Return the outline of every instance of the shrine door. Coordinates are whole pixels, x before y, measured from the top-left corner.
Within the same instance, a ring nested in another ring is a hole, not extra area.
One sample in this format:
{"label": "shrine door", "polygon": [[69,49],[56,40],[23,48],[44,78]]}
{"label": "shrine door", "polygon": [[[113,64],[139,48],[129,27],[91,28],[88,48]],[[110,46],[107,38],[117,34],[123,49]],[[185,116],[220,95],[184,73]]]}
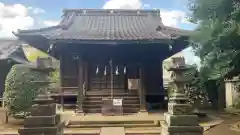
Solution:
{"label": "shrine door", "polygon": [[127,88],[127,84],[126,68],[124,65],[112,64],[106,63],[108,64],[99,64],[91,63],[89,69],[89,91],[100,91],[104,93],[106,92],[109,93],[115,92],[114,93],[120,92],[124,92]]}

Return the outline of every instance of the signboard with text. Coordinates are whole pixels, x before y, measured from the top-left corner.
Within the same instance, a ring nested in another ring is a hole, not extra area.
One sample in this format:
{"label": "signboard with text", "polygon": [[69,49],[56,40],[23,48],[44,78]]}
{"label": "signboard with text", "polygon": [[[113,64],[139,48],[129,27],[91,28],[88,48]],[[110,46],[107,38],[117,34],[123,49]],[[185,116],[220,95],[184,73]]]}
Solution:
{"label": "signboard with text", "polygon": [[122,106],[122,99],[113,99],[113,106]]}

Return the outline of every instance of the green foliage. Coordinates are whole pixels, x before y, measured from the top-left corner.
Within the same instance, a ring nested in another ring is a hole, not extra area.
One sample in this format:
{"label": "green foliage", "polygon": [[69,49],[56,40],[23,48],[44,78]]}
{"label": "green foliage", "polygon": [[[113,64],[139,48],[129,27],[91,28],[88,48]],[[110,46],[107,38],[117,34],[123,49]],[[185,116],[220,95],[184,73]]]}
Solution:
{"label": "green foliage", "polygon": [[38,84],[33,81],[42,81],[46,80],[46,75],[36,71],[34,71],[27,67],[19,64],[20,65],[14,65],[8,74],[5,81],[5,91],[3,97],[4,102],[5,106],[9,109],[9,113],[14,117],[21,113],[25,116],[28,112],[28,109],[32,106],[32,102],[38,93],[43,87],[41,84]]}
{"label": "green foliage", "polygon": [[186,92],[189,98],[189,103],[194,104],[192,105],[200,106],[198,105],[205,103],[203,102],[208,102],[208,97],[206,89],[204,82],[199,75],[199,72],[198,72],[196,67],[191,70],[187,72],[189,73],[187,74],[191,74],[192,78],[193,77],[191,81],[186,85],[187,90]]}
{"label": "green foliage", "polygon": [[240,12],[240,0],[190,0],[189,4],[189,8],[192,13],[190,17],[192,22],[197,23],[198,26],[191,38],[191,46],[195,49],[196,55],[200,57],[202,63],[202,67],[199,71],[205,73],[204,77],[208,79],[216,79],[226,77],[226,76],[231,77],[236,75],[240,73]]}
{"label": "green foliage", "polygon": [[[208,94],[207,94],[205,85],[203,80],[199,77],[199,73],[196,65],[188,65],[186,66],[190,68],[189,69],[185,71],[184,71],[183,75],[185,79],[186,78],[191,77],[188,79],[192,79],[186,84],[186,91],[185,91],[189,98],[189,103],[195,106],[195,107],[199,106],[199,104],[203,103],[208,102]],[[174,84],[170,83],[168,90],[168,95],[171,95],[174,90],[175,89]]]}
{"label": "green foliage", "polygon": [[53,92],[58,92],[58,91],[60,88],[60,65],[59,61],[55,61],[55,70],[51,73],[50,78],[51,82],[55,82],[51,84],[50,85],[50,90]]}

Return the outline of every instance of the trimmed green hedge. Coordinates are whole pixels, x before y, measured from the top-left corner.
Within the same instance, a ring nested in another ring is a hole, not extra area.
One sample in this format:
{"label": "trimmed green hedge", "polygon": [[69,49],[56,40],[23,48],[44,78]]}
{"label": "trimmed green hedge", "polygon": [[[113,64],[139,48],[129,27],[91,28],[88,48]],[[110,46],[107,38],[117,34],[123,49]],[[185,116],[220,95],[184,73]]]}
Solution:
{"label": "trimmed green hedge", "polygon": [[17,64],[19,65],[14,65],[8,74],[5,81],[5,91],[3,95],[4,105],[5,107],[9,109],[9,114],[14,117],[19,116],[17,115],[21,114],[21,116],[26,116],[28,113],[29,108],[32,106],[32,102],[38,93],[43,87],[41,84],[34,83],[33,81],[43,81],[47,79],[47,75],[40,72],[34,71],[30,69],[30,68],[23,65]]}

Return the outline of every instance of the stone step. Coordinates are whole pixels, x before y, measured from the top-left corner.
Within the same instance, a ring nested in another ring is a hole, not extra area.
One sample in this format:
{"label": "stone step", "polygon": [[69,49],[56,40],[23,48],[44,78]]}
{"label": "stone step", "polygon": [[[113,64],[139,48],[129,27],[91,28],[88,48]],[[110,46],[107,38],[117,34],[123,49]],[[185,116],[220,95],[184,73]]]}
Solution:
{"label": "stone step", "polygon": [[125,135],[161,135],[161,127],[138,127],[136,128],[125,128]]}
{"label": "stone step", "polygon": [[90,120],[86,121],[86,120],[84,121],[76,120],[72,120],[68,122],[68,124],[73,125],[89,124],[91,125],[92,124],[149,124],[160,125],[159,122],[152,120],[136,120],[132,121],[128,120],[116,120],[118,121],[112,120],[92,120],[88,121]]}
{"label": "stone step", "polygon": [[158,125],[148,123],[144,124],[146,123],[140,124],[127,124],[123,123],[125,124],[87,124],[71,125],[66,126],[69,128],[90,128],[105,127],[127,127],[125,128],[129,127],[127,128],[134,127],[155,127]]}
{"label": "stone step", "polygon": [[[83,105],[83,109],[85,113],[99,113],[103,112],[101,110],[102,102],[103,98],[111,98],[111,92],[110,90],[106,90],[104,91],[88,91],[85,96],[84,98]],[[127,114],[136,113],[140,110],[140,99],[138,95],[137,91],[133,91],[125,92],[124,93],[122,89],[120,90],[115,90],[114,97],[115,98],[123,99],[123,111],[124,115],[126,112]],[[119,92],[116,92],[117,91]]]}
{"label": "stone step", "polygon": [[[92,92],[86,92],[86,95],[91,96],[100,96],[98,95],[105,96],[112,95],[112,93],[111,91],[109,92],[107,92],[99,90],[99,91],[94,92],[96,91]],[[122,96],[125,95],[130,95],[128,96],[134,95],[138,95],[138,93],[136,92],[121,92],[123,91],[118,92],[114,91],[116,92],[113,92],[113,95],[122,95]]]}
{"label": "stone step", "polygon": [[[102,106],[102,104],[83,104],[83,107],[88,108],[101,108]],[[140,108],[140,104],[123,104],[122,108],[123,106],[123,108],[132,107],[130,108],[134,107],[132,108],[136,107],[138,108],[139,106]]]}
{"label": "stone step", "polygon": [[[102,104],[102,100],[87,99],[85,99],[83,103],[84,104]],[[123,99],[123,104],[139,104],[140,101],[137,99],[125,99],[124,101]]]}
{"label": "stone step", "polygon": [[[79,129],[75,128],[73,129],[64,129],[64,134],[62,135],[99,135],[100,133],[100,128],[98,129],[81,129],[83,128]],[[17,131],[11,131],[3,132],[5,131],[0,131],[0,135],[19,135]]]}
{"label": "stone step", "polygon": [[[125,135],[160,135],[161,127],[157,126],[153,126],[155,127],[124,127]],[[64,131],[64,135],[100,135],[101,131],[101,127],[96,127],[98,128],[65,128]],[[0,131],[0,135],[19,135],[17,131],[11,131],[7,130],[9,131]]]}
{"label": "stone step", "polygon": [[[111,96],[104,96],[100,95],[96,96],[91,96],[87,95],[83,98],[86,100],[90,99],[101,100],[104,98],[111,98]],[[114,96],[114,98],[119,99],[117,98],[126,100],[129,99],[135,99],[139,100],[139,96],[123,96],[125,97],[121,96]]]}
{"label": "stone step", "polygon": [[[113,98],[123,98],[121,99],[129,98],[130,96],[130,98],[134,97],[135,98],[139,98],[139,96],[137,95],[113,95]],[[98,94],[100,95],[87,95],[84,97],[98,98],[111,98],[111,95],[102,95]]]}
{"label": "stone step", "polygon": [[[130,113],[135,113],[139,112],[140,108],[134,108],[130,107],[128,108],[124,107],[123,110],[124,115],[125,113],[129,114]],[[83,109],[86,114],[87,113],[101,113],[101,108],[100,107],[98,108],[86,108],[88,109],[84,108]]]}

